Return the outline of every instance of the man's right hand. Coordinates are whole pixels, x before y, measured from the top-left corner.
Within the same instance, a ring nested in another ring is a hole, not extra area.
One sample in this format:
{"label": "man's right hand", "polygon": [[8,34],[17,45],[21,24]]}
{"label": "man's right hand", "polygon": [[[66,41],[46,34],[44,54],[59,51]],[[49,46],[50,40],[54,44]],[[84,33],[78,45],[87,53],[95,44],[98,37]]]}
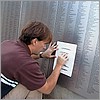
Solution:
{"label": "man's right hand", "polygon": [[61,66],[61,67],[65,64],[68,59],[68,54],[66,53],[62,53],[62,54],[58,56],[56,65]]}

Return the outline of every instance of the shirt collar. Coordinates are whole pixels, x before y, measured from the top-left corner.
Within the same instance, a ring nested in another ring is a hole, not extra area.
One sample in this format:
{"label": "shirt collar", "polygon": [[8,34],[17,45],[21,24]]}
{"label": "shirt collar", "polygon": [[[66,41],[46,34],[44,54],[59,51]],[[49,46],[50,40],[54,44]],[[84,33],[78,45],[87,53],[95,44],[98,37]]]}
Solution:
{"label": "shirt collar", "polygon": [[25,48],[26,48],[26,49],[31,56],[31,52],[28,46],[29,45],[27,45],[23,42],[19,40],[17,40],[18,43]]}

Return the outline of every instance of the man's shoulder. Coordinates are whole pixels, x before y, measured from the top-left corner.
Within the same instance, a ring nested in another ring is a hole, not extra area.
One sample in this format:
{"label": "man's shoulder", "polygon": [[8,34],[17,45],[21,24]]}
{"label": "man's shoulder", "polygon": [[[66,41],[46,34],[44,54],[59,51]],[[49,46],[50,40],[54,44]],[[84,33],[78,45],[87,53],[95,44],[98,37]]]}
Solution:
{"label": "man's shoulder", "polygon": [[17,42],[13,40],[5,40],[1,42],[1,45],[5,44],[9,44]]}

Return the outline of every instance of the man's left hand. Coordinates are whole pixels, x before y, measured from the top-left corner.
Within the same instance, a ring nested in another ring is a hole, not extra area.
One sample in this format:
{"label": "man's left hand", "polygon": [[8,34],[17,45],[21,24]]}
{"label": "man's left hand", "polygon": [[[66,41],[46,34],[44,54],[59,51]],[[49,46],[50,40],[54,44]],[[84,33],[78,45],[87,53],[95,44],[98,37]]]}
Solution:
{"label": "man's left hand", "polygon": [[52,44],[51,42],[48,48],[44,53],[43,51],[42,57],[47,58],[55,58],[57,56],[51,54],[55,51],[59,49],[57,47],[59,46],[55,44],[57,43],[55,42]]}

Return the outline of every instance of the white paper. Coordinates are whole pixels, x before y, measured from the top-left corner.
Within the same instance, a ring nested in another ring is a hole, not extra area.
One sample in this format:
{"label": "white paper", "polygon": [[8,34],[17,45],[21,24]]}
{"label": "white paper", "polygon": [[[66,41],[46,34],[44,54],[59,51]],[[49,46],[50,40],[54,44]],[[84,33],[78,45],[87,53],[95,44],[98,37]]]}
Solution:
{"label": "white paper", "polygon": [[72,74],[74,63],[76,52],[77,45],[75,44],[68,43],[57,41],[58,49],[60,50],[57,50],[55,56],[56,54],[56,58],[54,59],[54,63],[53,68],[54,70],[58,56],[59,55],[62,53],[66,52],[67,54],[68,52],[68,60],[64,65],[61,70],[61,73],[70,77],[72,76]]}

